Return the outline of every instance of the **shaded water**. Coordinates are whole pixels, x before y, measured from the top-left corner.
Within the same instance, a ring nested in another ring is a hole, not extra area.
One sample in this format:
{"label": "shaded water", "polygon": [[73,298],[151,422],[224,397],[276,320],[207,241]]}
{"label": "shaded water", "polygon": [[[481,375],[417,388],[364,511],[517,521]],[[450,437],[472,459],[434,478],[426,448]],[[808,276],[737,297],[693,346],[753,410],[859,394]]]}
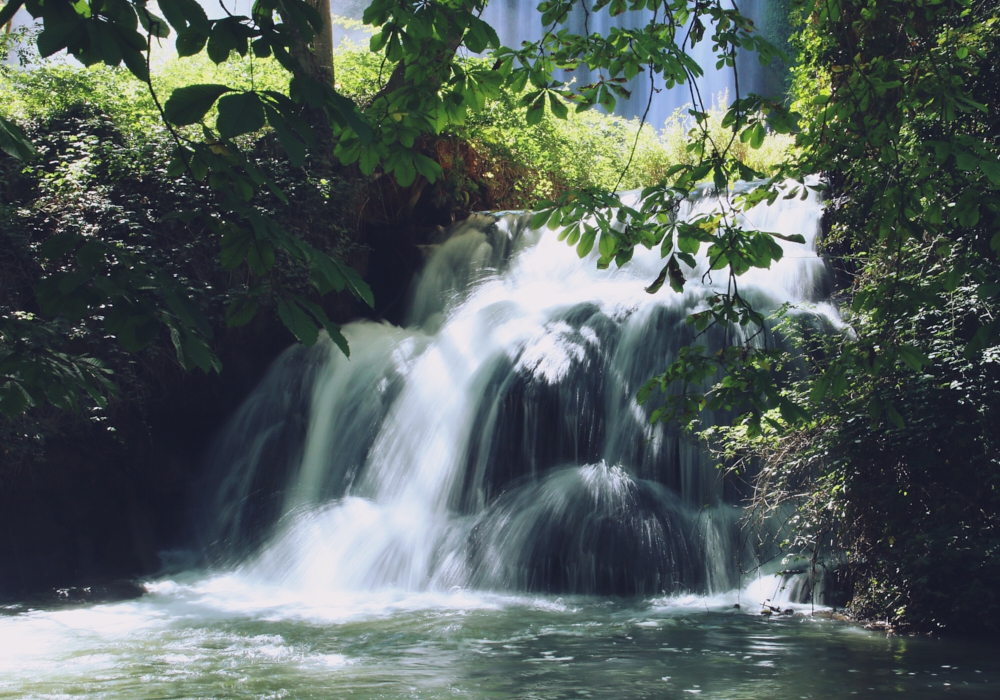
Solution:
{"label": "shaded water", "polygon": [[[232,577],[217,577],[190,584],[158,583],[139,601],[83,608],[28,612],[13,607],[0,616],[0,697],[67,698],[671,698],[875,698],[890,695],[908,698],[996,698],[1000,683],[998,647],[963,642],[887,637],[839,622],[802,616],[766,618],[732,608],[737,596],[641,600],[504,596],[468,593],[419,593],[392,591],[343,597],[309,598]],[[756,611],[743,595],[744,610]]]}

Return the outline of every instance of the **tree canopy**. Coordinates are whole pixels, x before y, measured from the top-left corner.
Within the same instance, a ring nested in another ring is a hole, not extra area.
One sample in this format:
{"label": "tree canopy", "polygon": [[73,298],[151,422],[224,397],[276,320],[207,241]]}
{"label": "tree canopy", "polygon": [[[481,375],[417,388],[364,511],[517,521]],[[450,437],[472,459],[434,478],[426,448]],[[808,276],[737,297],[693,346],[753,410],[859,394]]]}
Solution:
{"label": "tree canopy", "polygon": [[[645,188],[638,206],[623,206],[615,189],[572,191],[553,202],[542,202],[533,225],[559,228],[582,257],[598,246],[601,267],[628,262],[636,245],[660,247],[666,264],[648,291],[654,293],[666,284],[679,291],[699,249],[707,249],[713,268],[732,272],[730,287],[690,321],[700,330],[716,322],[756,328],[742,344],[716,354],[695,347],[642,393],[680,383],[686,390],[671,394],[656,418],[692,420],[702,407],[732,407],[743,413],[756,433],[769,410],[791,423],[810,419],[809,405],[790,397],[771,371],[776,352],[758,341],[764,318],[741,296],[737,278],[750,267],[766,267],[782,253],[770,232],[740,230],[735,216],[739,209],[784,196],[783,183],[791,177],[804,189],[808,173],[829,172],[885,185],[881,214],[864,223],[870,271],[871,288],[857,289],[853,309],[888,326],[972,274],[986,298],[997,294],[996,238],[985,235],[997,215],[992,193],[1000,183],[996,146],[975,116],[990,110],[975,87],[996,18],[969,0],[918,0],[877,6],[854,0],[792,1],[790,13],[813,27],[803,45],[798,114],[779,99],[736,93],[723,122],[729,134],[722,140],[705,126],[709,116],[694,80],[705,70],[689,56],[694,44],[711,41],[719,66],[736,70],[737,52],[755,52],[763,63],[788,59],[728,3],[667,0],[584,2],[585,13],[636,14],[644,21],[623,23],[605,36],[566,27],[574,1],[543,2],[538,7],[545,31],[540,41],[501,48],[495,31],[478,17],[482,1],[408,2],[377,0],[365,11],[365,21],[376,28],[370,48],[384,56],[387,78],[370,104],[355,105],[309,62],[327,19],[305,0],[268,0],[255,3],[249,16],[209,17],[194,0],[161,0],[159,18],[142,0],[13,1],[0,10],[0,24],[22,6],[44,23],[37,44],[43,57],[64,50],[85,64],[122,65],[148,85],[177,143],[167,173],[206,180],[219,195],[213,209],[183,215],[205,217],[222,240],[221,262],[226,269],[246,265],[257,279],[226,311],[231,324],[248,322],[279,250],[308,265],[318,292],[347,289],[370,302],[364,282],[351,269],[288,233],[255,208],[254,197],[263,189],[285,196],[247,159],[241,137],[268,126],[292,163],[335,158],[368,174],[379,168],[405,186],[418,177],[434,182],[441,166],[413,147],[420,139],[459,127],[504,86],[519,94],[527,125],[548,110],[557,117],[598,105],[612,109],[629,79],[642,75],[691,90],[695,163],[676,164],[662,181]],[[139,258],[125,266],[109,262],[122,253],[73,236],[48,241],[44,255],[68,264],[41,284],[37,294],[47,312],[72,316],[95,306],[109,306],[108,327],[126,347],[141,347],[161,324],[169,328],[182,364],[209,369],[216,364],[200,313]],[[152,45],[172,32],[179,56],[205,52],[217,63],[231,55],[273,57],[292,74],[288,92],[217,84],[184,85],[162,100],[148,74]],[[768,131],[796,132],[798,155],[756,189],[725,199],[723,211],[685,223],[655,215],[707,178],[723,194],[738,180],[758,180],[763,175],[730,155],[734,142],[759,147]],[[928,358],[890,333],[846,341],[840,358],[820,373],[810,393],[813,402],[842,390],[846,377],[862,374],[876,380],[882,368],[902,362],[919,369]],[[280,317],[299,340],[311,344],[322,327],[348,351],[337,329],[315,303],[278,288]],[[904,269],[922,240],[937,230],[947,238],[934,249],[949,262],[913,273]],[[1,135],[5,151],[25,158],[31,147],[16,126],[4,120]],[[569,84],[557,76],[583,64],[599,75],[590,85]],[[996,340],[996,321],[981,325],[967,347],[971,353]],[[873,392],[870,411],[897,420],[897,410]],[[693,388],[720,371],[728,378],[706,393]],[[458,61],[462,50],[489,54],[493,63]],[[822,86],[801,90],[807,79]]]}

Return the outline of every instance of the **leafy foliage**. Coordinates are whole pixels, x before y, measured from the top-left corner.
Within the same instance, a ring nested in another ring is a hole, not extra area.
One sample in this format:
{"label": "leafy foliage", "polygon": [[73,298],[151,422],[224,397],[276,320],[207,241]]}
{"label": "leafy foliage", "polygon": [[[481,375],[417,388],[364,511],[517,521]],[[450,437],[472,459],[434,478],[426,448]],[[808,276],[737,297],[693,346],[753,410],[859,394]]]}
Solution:
{"label": "leafy foliage", "polygon": [[[293,296],[335,339],[339,330],[317,299],[318,292],[307,268],[275,250],[268,282],[250,293],[255,274],[220,256],[220,241],[201,220],[183,213],[189,207],[210,207],[212,190],[188,177],[170,178],[165,171],[171,145],[166,127],[136,129],[148,117],[132,103],[115,100],[116,80],[78,80],[78,70],[56,66],[14,76],[17,83],[37,81],[48,85],[55,75],[70,78],[60,94],[69,102],[74,92],[80,103],[64,112],[48,114],[40,103],[41,116],[28,128],[41,157],[19,168],[6,159],[7,179],[2,237],[7,253],[0,309],[3,326],[3,409],[9,416],[47,401],[71,409],[79,392],[86,392],[100,409],[112,390],[108,382],[113,369],[127,403],[143,392],[132,378],[135,362],[111,344],[138,355],[140,364],[159,374],[170,352],[182,366],[213,370],[219,363],[209,342],[228,326],[247,325],[259,310],[275,314],[279,298],[276,287]],[[292,168],[266,140],[259,143],[251,157],[297,200],[294,207],[273,196],[259,202],[261,217],[278,218],[315,254],[342,260],[354,246],[346,226],[352,189],[340,179],[318,178],[307,170]],[[330,275],[342,274],[359,295],[371,295],[354,270],[339,262]],[[114,69],[103,69],[104,78],[114,78]],[[99,104],[115,110],[111,115],[100,111]]]}
{"label": "leafy foliage", "polygon": [[[207,45],[210,58],[220,64],[234,51],[246,56],[248,39],[255,37],[256,55],[274,55],[289,71],[300,68],[287,49],[322,24],[313,9],[299,0],[266,7],[258,4],[256,19],[229,17],[209,22],[199,4],[188,1],[162,3],[167,22],[151,13],[144,3],[26,3],[27,10],[45,22],[36,42],[43,57],[63,48],[86,65],[102,62],[112,67],[124,63],[130,73],[147,83],[151,99],[177,145],[166,174],[206,181],[215,194],[204,207],[179,214],[189,221],[200,218],[208,229],[222,236],[221,258],[228,270],[245,264],[259,281],[230,303],[229,321],[247,323],[257,307],[257,297],[275,293],[284,298],[283,306],[304,312],[308,322],[289,325],[300,339],[314,341],[321,326],[346,350],[346,342],[321,309],[281,284],[281,276],[273,274],[277,248],[311,269],[313,285],[323,293],[348,289],[370,304],[372,295],[358,274],[314,245],[290,233],[263,212],[260,202],[248,205],[259,187],[288,202],[282,190],[234,140],[270,124],[294,165],[304,165],[306,145],[315,143],[310,125],[298,115],[298,106],[284,94],[252,84],[248,90],[210,84],[179,87],[161,107],[149,69],[154,39],[167,36],[171,25],[181,36],[178,51]],[[150,260],[120,244],[77,232],[66,232],[46,242],[41,254],[59,264],[35,289],[42,312],[74,322],[102,312],[107,329],[127,350],[140,351],[166,326],[182,366],[218,370],[220,365],[211,345],[212,330],[200,308],[177,281]],[[369,134],[351,103],[309,76],[300,73],[294,80],[317,106],[354,125],[363,138]],[[19,159],[33,155],[22,131],[6,119],[0,123],[0,146]],[[203,126],[204,141],[193,141],[175,128],[200,122],[218,101],[217,133]],[[271,17],[280,9],[292,24],[275,27]],[[7,18],[24,3],[8,3],[0,13]],[[19,373],[22,383],[38,373]],[[32,395],[46,395],[37,387]],[[79,388],[91,391],[85,381]]]}
{"label": "leafy foliage", "polygon": [[[424,137],[462,126],[506,88],[519,97],[528,126],[540,124],[546,111],[559,119],[597,104],[610,109],[625,92],[622,82],[644,72],[662,77],[668,87],[691,83],[703,70],[687,54],[693,44],[712,39],[722,66],[734,66],[738,50],[755,50],[769,64],[777,52],[739,12],[718,2],[597,3],[592,10],[616,15],[645,8],[656,10],[648,26],[615,30],[607,37],[550,31],[539,43],[515,49],[501,48],[495,31],[479,19],[480,0],[443,3],[375,0],[365,13],[365,21],[378,29],[369,43],[391,69],[388,79],[363,105],[363,112],[298,58],[324,22],[304,0],[273,0],[255,5],[251,15],[210,19],[192,0],[162,0],[162,19],[137,0],[70,3],[14,0],[0,12],[7,16],[22,6],[45,23],[37,44],[44,57],[63,49],[85,64],[123,65],[146,85],[177,146],[167,172],[207,182],[217,197],[210,209],[192,212],[222,238],[221,258],[226,267],[244,265],[262,281],[272,269],[277,249],[310,268],[318,290],[363,289],[340,264],[284,232],[279,224],[255,211],[254,197],[261,188],[283,197],[273,181],[248,158],[240,139],[268,124],[295,165],[314,150],[322,160],[329,143],[343,164],[355,163],[366,176],[381,168],[405,188],[420,177],[433,184],[442,174],[441,165],[419,149]],[[567,236],[581,253],[600,243],[603,267],[614,260],[624,265],[636,244],[651,246],[674,238],[715,245],[717,263],[738,273],[750,266],[768,266],[775,249],[758,238],[743,246],[733,224],[735,209],[716,222],[696,222],[695,228],[675,230],[650,215],[709,176],[717,188],[726,188],[731,179],[758,177],[761,173],[730,154],[738,133],[756,149],[765,141],[765,115],[773,129],[788,131],[792,123],[781,103],[737,95],[722,122],[735,137],[717,144],[707,126],[709,115],[699,99],[691,113],[700,135],[688,149],[697,156],[697,163],[677,163],[667,170],[660,185],[647,190],[639,210],[617,212],[632,219],[620,234],[608,215],[598,215],[596,230],[583,223],[587,217],[620,203],[616,193],[621,181],[576,195],[565,193],[559,216],[548,221],[580,228]],[[287,93],[250,84],[200,83],[175,87],[167,101],[160,102],[150,71],[153,39],[175,32],[178,55],[194,55],[204,50],[212,61],[221,65],[232,55],[275,60],[292,74]],[[52,311],[121,302],[125,327],[140,329],[134,346],[152,332],[152,322],[139,324],[136,308],[147,318],[179,318],[170,332],[180,337],[177,353],[186,365],[195,357],[184,348],[190,343],[211,350],[197,315],[139,304],[118,286],[104,286],[103,295],[79,295],[71,281],[51,283],[66,300],[50,293]],[[305,342],[325,323],[291,294],[278,289],[287,326]],[[601,70],[598,83],[573,89],[553,77],[556,69],[584,64]],[[732,315],[732,309],[745,307],[734,284],[712,316],[717,322]],[[545,25],[563,22],[572,3],[554,2],[539,7]],[[232,319],[245,317],[261,287],[253,286],[229,310]],[[462,45],[472,52],[494,51],[495,63],[457,60]],[[676,284],[683,276],[677,264],[692,252],[669,254],[670,244],[662,246]],[[696,236],[711,225],[719,226],[712,242]],[[744,324],[761,320],[750,312],[737,314]],[[161,283],[150,271],[136,273]],[[198,366],[212,363],[199,354]],[[207,120],[215,113],[214,130]]]}
{"label": "leafy foliage", "polygon": [[855,585],[854,609],[858,615],[904,629],[994,632],[1000,627],[999,572],[996,567],[998,502],[995,482],[1000,473],[993,430],[998,399],[997,369],[1000,226],[996,199],[999,144],[995,116],[1000,104],[996,68],[1000,38],[995,7],[970,3],[874,3],[842,2],[796,4],[806,25],[799,39],[798,108],[803,112],[799,167],[825,171],[839,194],[832,209],[827,247],[836,269],[851,285],[843,312],[851,330],[845,335],[801,346],[814,373],[793,391],[796,404],[809,407],[811,420],[779,421],[764,437],[729,430],[729,454],[761,461],[757,505],[772,515],[789,504],[798,507],[791,523],[799,534],[787,544],[794,550],[840,559]]}

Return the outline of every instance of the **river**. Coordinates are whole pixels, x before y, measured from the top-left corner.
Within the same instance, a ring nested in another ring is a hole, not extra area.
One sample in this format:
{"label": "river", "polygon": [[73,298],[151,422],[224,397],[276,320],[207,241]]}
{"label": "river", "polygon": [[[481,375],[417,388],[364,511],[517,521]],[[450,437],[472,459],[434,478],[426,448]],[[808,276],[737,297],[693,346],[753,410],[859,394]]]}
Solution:
{"label": "river", "polygon": [[735,608],[737,595],[629,600],[614,598],[498,595],[472,592],[418,593],[388,590],[376,593],[309,596],[256,584],[229,573],[192,582],[162,581],[148,585],[150,593],[138,600],[112,604],[31,611],[14,605],[0,614],[0,697],[9,698],[524,698],[765,698],[772,699],[877,697],[930,698],[996,698],[1000,687],[1000,649],[996,645],[924,638],[890,637],[843,622],[811,617],[808,606],[796,606],[797,615],[763,617],[744,593],[740,610]]}

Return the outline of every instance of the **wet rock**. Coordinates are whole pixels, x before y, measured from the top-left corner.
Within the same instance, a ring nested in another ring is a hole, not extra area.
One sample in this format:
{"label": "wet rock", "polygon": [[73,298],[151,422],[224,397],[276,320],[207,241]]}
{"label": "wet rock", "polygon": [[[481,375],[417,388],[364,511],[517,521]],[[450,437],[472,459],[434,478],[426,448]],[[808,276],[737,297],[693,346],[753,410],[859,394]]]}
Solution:
{"label": "wet rock", "polygon": [[126,580],[121,580],[92,586],[74,586],[63,588],[53,589],[50,596],[50,600],[60,603],[104,603],[135,599],[143,596],[146,592],[145,587],[136,581]]}
{"label": "wet rock", "polygon": [[849,619],[845,614],[835,611],[825,610],[823,611],[815,611],[812,613],[812,617],[822,619],[828,619],[840,621],[848,621]]}

